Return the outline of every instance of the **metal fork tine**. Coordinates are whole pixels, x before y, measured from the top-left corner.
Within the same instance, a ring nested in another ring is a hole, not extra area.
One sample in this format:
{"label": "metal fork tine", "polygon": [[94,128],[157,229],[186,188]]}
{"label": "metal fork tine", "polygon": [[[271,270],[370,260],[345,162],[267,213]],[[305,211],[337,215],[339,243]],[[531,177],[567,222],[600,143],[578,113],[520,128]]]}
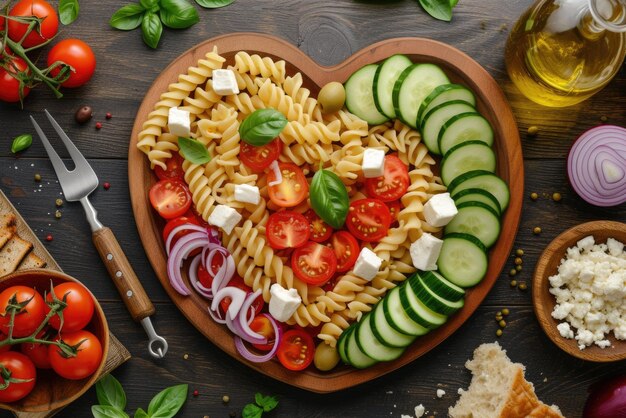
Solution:
{"label": "metal fork tine", "polygon": [[55,120],[45,108],[44,110],[45,114],[55,130],[65,145],[76,166],[89,166],[86,160],[82,154]]}
{"label": "metal fork tine", "polygon": [[43,132],[38,124],[35,120],[31,114],[30,118],[32,123],[44,146],[46,150],[54,168],[57,174],[60,178],[62,174],[69,174],[69,172],[59,156],[54,149]]}

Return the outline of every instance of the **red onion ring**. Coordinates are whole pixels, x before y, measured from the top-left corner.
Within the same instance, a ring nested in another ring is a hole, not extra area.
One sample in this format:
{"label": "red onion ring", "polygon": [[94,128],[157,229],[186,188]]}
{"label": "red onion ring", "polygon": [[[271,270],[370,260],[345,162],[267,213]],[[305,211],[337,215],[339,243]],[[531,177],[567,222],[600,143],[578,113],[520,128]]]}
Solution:
{"label": "red onion ring", "polygon": [[170,283],[174,289],[181,294],[186,296],[190,294],[188,289],[184,283],[181,275],[181,271],[183,260],[193,251],[198,248],[201,248],[209,244],[208,238],[206,232],[195,232],[182,236],[173,247],[167,262],[167,271]]}
{"label": "red onion ring", "polygon": [[231,302],[228,308],[226,319],[234,320],[238,315],[246,298],[247,293],[246,291],[233,286],[226,286],[215,294],[214,298],[211,304],[211,310],[216,311],[219,307],[220,302],[226,297],[231,297]]}
{"label": "red onion ring", "polygon": [[260,289],[255,292],[248,294],[239,312],[237,320],[244,335],[238,334],[245,340],[254,344],[267,344],[267,339],[263,336],[252,330],[249,326],[250,323],[254,317],[254,309],[252,305],[261,294],[261,290]]}
{"label": "red onion ring", "polygon": [[170,232],[168,236],[165,244],[166,254],[169,256],[171,249],[171,243],[176,234],[181,231],[188,231],[186,230],[201,232],[207,232],[207,229],[190,223],[185,223],[187,224],[180,225],[175,228]]}
{"label": "red onion ring", "polygon": [[267,314],[264,313],[259,315],[266,316],[274,328],[275,338],[274,343],[270,351],[263,355],[259,355],[252,352],[247,348],[242,338],[238,336],[234,336],[235,342],[235,346],[242,357],[249,361],[259,363],[268,361],[273,358],[282,339],[282,327],[279,326],[274,318]]}
{"label": "red onion ring", "polygon": [[201,295],[208,299],[212,298],[213,294],[211,290],[203,286],[201,282],[199,281],[197,273],[198,266],[202,258],[200,254],[195,256],[190,264],[189,268],[188,275],[190,282],[195,290]]}
{"label": "red onion ring", "polygon": [[276,178],[276,180],[268,182],[268,186],[273,186],[281,184],[283,180],[281,171],[280,170],[277,160],[274,160],[270,165],[269,167],[273,172]]}

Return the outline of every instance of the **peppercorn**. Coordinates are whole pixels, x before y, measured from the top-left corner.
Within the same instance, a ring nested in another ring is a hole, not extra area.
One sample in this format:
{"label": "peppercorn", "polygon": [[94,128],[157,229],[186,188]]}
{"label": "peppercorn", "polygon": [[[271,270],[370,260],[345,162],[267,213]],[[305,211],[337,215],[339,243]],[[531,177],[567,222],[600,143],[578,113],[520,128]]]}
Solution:
{"label": "peppercorn", "polygon": [[531,200],[533,200],[533,201],[538,199],[538,194],[536,192],[532,192],[530,195]]}
{"label": "peppercorn", "polygon": [[603,114],[600,118],[600,119],[602,122],[606,122],[608,119],[608,117],[604,115]]}
{"label": "peppercorn", "polygon": [[501,316],[496,315],[495,318],[496,322],[498,322],[502,320],[504,318],[500,315]]}
{"label": "peppercorn", "polygon": [[498,322],[500,323],[498,323],[501,328],[502,328],[506,327],[507,323],[506,325],[506,321],[504,321],[503,319]]}
{"label": "peppercorn", "polygon": [[222,397],[222,401],[225,403],[229,403],[230,399],[231,398],[227,395],[225,395]]}
{"label": "peppercorn", "polygon": [[523,291],[527,289],[527,285],[526,282],[520,282],[519,286],[518,287],[519,289]]}
{"label": "peppercorn", "polygon": [[42,176],[41,175],[37,173],[37,174],[34,175],[34,179],[36,182],[40,182],[42,180]]}
{"label": "peppercorn", "polygon": [[105,116],[107,118],[105,119],[110,119],[112,118],[112,114],[109,112],[107,112]]}
{"label": "peppercorn", "polygon": [[520,271],[522,271],[522,267],[523,269],[522,265],[518,265],[514,268],[519,272]]}
{"label": "peppercorn", "polygon": [[97,122],[95,125],[95,128],[98,130],[102,128],[102,124],[101,122]]}
{"label": "peppercorn", "polygon": [[57,198],[55,201],[55,205],[58,207],[61,207],[63,204],[63,200],[61,198]]}
{"label": "peppercorn", "polygon": [[196,397],[199,395],[199,391],[198,390],[194,390],[192,394],[195,398]]}
{"label": "peppercorn", "polygon": [[183,359],[186,360],[190,357],[189,356],[186,352],[183,356]]}
{"label": "peppercorn", "polygon": [[104,190],[109,190],[110,186],[110,183],[108,182],[104,182],[103,185]]}
{"label": "peppercorn", "polygon": [[502,314],[505,316],[509,315],[510,314],[510,310],[507,308],[503,308],[502,310]]}
{"label": "peppercorn", "polygon": [[521,257],[522,256],[524,255],[524,251],[521,249],[517,249],[516,251],[516,255]]}
{"label": "peppercorn", "polygon": [[62,212],[60,210],[56,210],[55,213],[55,217],[56,219],[60,219],[62,216]]}
{"label": "peppercorn", "polygon": [[47,234],[45,238],[47,242],[48,241],[49,242],[53,240],[53,238],[52,234]]}
{"label": "peppercorn", "polygon": [[523,261],[520,257],[516,257],[514,260],[514,264],[516,265],[520,265],[524,262]]}
{"label": "peppercorn", "polygon": [[510,270],[509,273],[510,276],[515,276],[517,274],[517,270],[514,268]]}
{"label": "peppercorn", "polygon": [[496,336],[498,337],[502,336],[503,332],[502,329],[498,329],[496,332]]}
{"label": "peppercorn", "polygon": [[533,228],[533,234],[537,235],[541,233],[542,231],[542,230],[539,226]]}
{"label": "peppercorn", "polygon": [[553,201],[558,202],[562,199],[562,197],[560,193],[556,192],[555,191],[552,195],[552,197]]}
{"label": "peppercorn", "polygon": [[515,280],[511,280],[510,285],[512,287],[516,287],[517,285],[517,281]]}
{"label": "peppercorn", "polygon": [[533,125],[528,128],[527,132],[529,136],[535,136],[539,133],[539,129],[538,127]]}

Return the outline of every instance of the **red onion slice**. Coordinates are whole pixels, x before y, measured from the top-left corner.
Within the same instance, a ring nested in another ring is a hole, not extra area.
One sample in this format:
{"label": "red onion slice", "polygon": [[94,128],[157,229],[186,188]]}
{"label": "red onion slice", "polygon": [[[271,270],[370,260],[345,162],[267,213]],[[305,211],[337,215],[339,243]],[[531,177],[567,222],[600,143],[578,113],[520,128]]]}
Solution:
{"label": "red onion slice", "polygon": [[239,312],[237,320],[241,329],[243,334],[237,334],[247,341],[254,344],[267,344],[267,339],[262,335],[257,333],[251,329],[249,325],[255,315],[249,315],[251,311],[254,312],[252,305],[261,294],[261,290],[260,289],[255,292],[248,294]]}
{"label": "red onion slice", "polygon": [[197,271],[199,265],[202,258],[200,254],[195,256],[190,264],[188,274],[190,282],[195,290],[201,295],[208,299],[211,299],[213,295],[212,291],[202,285],[198,278]]}
{"label": "red onion slice", "polygon": [[216,311],[219,307],[220,302],[226,297],[231,297],[231,302],[228,308],[227,319],[234,320],[238,315],[246,298],[247,293],[246,291],[233,286],[226,286],[215,294],[213,300],[211,304],[211,310]]}
{"label": "red onion slice", "polygon": [[238,336],[234,337],[235,341],[235,345],[238,351],[246,360],[259,363],[268,361],[273,358],[282,339],[282,327],[278,325],[274,318],[267,314],[259,314],[266,317],[267,317],[272,325],[275,334],[275,338],[274,343],[270,351],[263,355],[259,355],[252,352],[247,348],[243,340]]}
{"label": "red onion slice", "polygon": [[209,244],[206,232],[195,232],[186,235],[180,238],[173,247],[167,262],[167,271],[170,283],[175,290],[181,294],[186,296],[190,294],[188,289],[184,283],[182,278],[181,271],[183,260],[193,251],[198,248],[201,248]]}
{"label": "red onion slice", "polygon": [[277,160],[275,160],[270,164],[269,168],[271,168],[276,178],[276,180],[268,182],[268,186],[274,186],[279,184],[283,182],[282,174],[279,168]]}
{"label": "red onion slice", "polygon": [[168,236],[165,244],[166,254],[169,256],[171,249],[171,245],[173,238],[177,233],[181,231],[185,231],[189,230],[199,232],[207,232],[206,228],[205,228],[189,223],[178,226],[171,231]]}

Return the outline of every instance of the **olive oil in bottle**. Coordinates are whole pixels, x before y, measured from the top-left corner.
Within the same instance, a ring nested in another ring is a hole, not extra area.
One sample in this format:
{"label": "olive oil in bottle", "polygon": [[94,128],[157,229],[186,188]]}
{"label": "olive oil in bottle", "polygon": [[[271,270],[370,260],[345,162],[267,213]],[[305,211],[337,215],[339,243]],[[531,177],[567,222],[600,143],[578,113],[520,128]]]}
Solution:
{"label": "olive oil in bottle", "polygon": [[526,97],[542,105],[560,107],[576,104],[588,98],[603,88],[619,70],[626,53],[626,0],[540,0],[522,15],[509,36],[505,53],[505,58],[508,74],[515,84]]}

